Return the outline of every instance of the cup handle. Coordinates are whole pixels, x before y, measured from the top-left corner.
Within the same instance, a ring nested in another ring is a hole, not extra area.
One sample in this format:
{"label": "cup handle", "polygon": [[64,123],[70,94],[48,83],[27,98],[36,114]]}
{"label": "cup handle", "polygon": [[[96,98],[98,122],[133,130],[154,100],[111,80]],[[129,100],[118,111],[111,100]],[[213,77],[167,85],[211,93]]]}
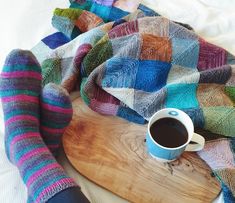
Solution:
{"label": "cup handle", "polygon": [[204,137],[203,137],[200,135],[196,133],[194,133],[192,138],[193,139],[189,140],[195,142],[195,144],[188,144],[186,147],[185,151],[198,151],[202,150],[205,144],[205,140]]}

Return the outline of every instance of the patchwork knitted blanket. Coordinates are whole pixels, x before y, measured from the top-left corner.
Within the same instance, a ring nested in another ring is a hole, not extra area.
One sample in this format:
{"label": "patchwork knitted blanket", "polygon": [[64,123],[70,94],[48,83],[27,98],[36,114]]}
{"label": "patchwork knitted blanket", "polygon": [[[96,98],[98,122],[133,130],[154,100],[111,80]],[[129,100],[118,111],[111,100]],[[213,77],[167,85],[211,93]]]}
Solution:
{"label": "patchwork knitted blanket", "polygon": [[167,107],[172,107],[180,109],[187,113],[193,121],[196,128],[204,129],[214,133],[205,134],[207,142],[204,150],[198,153],[209,165],[220,182],[224,193],[224,202],[235,202],[235,162],[234,158],[235,152],[235,107],[235,65],[235,57],[223,49],[207,42],[196,34],[189,26],[166,19],[143,5],[137,5],[134,1],[112,0],[78,1],[71,1],[71,8],[65,9],[55,9],[52,21],[53,26],[60,31],[45,38],[36,46],[32,50],[42,65],[43,79],[43,84],[54,82],[63,86],[70,92],[78,88],[85,103],[94,111],[107,115],[115,115],[136,123],[145,123],[158,110]]}

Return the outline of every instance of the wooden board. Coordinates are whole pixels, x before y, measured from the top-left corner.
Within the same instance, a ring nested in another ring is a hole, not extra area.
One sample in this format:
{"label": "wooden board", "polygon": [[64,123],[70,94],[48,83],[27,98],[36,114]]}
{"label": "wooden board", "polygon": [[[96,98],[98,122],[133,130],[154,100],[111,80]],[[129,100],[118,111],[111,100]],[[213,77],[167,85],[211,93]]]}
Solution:
{"label": "wooden board", "polygon": [[184,153],[180,159],[169,164],[157,162],[146,153],[145,142],[146,125],[139,125],[131,123],[119,118],[110,116],[103,116],[90,110],[83,102],[80,97],[73,102],[74,113],[74,117],[63,138],[63,143],[66,154],[72,165],[83,175],[97,184],[132,202],[141,203],[161,202],[168,203],[182,203],[211,202],[218,194],[220,190],[219,183],[211,176],[211,172],[208,166],[194,153]]}

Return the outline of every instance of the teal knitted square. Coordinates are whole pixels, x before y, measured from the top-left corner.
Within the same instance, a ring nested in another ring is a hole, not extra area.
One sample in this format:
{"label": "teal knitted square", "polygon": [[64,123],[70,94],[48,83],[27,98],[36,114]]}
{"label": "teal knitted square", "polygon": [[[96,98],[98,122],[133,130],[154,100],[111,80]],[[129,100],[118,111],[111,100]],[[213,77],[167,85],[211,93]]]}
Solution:
{"label": "teal knitted square", "polygon": [[199,104],[196,95],[197,88],[197,84],[174,84],[170,85],[167,85],[167,92],[166,103],[166,107],[178,108],[181,109],[194,108],[198,108],[199,106]]}
{"label": "teal knitted square", "polygon": [[91,8],[90,11],[91,12],[102,18],[105,21],[103,22],[107,22],[109,21],[109,17],[111,9],[111,7],[106,6],[95,3],[93,3]]}
{"label": "teal knitted square", "polygon": [[72,2],[70,5],[70,8],[79,8],[80,9],[89,11],[90,10],[93,3],[92,1],[87,0],[83,3]]}
{"label": "teal knitted square", "polygon": [[73,22],[69,19],[66,17],[54,15],[52,19],[52,23],[53,27],[57,29],[57,30],[61,32],[67,37],[68,37],[70,40],[73,32],[74,27],[75,27]]}

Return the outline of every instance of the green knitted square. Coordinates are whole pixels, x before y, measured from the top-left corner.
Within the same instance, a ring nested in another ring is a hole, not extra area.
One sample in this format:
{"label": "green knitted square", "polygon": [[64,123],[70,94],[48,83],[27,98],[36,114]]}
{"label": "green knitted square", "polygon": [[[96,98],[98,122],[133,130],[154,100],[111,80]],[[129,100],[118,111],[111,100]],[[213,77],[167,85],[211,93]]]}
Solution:
{"label": "green knitted square", "polygon": [[62,9],[56,8],[54,11],[54,15],[60,16],[62,17],[66,17],[73,21],[77,20],[80,15],[82,14],[83,10],[81,9],[75,9],[71,8],[67,9]]}
{"label": "green knitted square", "polygon": [[96,67],[97,67],[107,60],[112,57],[113,53],[112,49],[112,45],[106,34],[97,44],[96,44],[86,56],[84,59],[83,63],[85,70],[88,76]]}
{"label": "green knitted square", "polygon": [[235,108],[231,106],[223,107],[225,106],[219,106],[215,107],[204,107],[202,108],[205,120],[205,129],[215,133],[220,134],[231,137],[234,136],[235,128]]}
{"label": "green knitted square", "polygon": [[235,87],[227,86],[225,88],[226,95],[227,94],[233,102],[235,105]]}
{"label": "green knitted square", "polygon": [[42,84],[44,86],[48,83],[52,82],[56,84],[60,84],[62,80],[61,72],[61,60],[59,59],[46,59],[42,64],[42,75],[43,79]]}
{"label": "green knitted square", "polygon": [[87,78],[83,78],[81,83],[80,90],[80,94],[84,102],[88,105],[90,104],[90,102],[89,98],[84,91],[84,87],[87,80]]}

